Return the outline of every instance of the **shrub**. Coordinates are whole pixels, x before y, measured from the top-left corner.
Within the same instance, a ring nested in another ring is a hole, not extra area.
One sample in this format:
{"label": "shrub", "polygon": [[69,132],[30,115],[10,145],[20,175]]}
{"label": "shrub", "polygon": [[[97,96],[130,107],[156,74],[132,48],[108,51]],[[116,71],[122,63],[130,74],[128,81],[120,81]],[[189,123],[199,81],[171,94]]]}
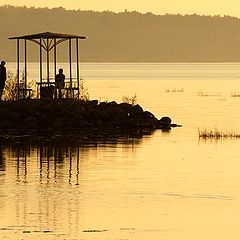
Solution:
{"label": "shrub", "polygon": [[137,101],[137,95],[135,94],[131,97],[127,96],[127,95],[122,97],[122,99],[123,103],[127,103],[132,105],[132,106],[136,105]]}

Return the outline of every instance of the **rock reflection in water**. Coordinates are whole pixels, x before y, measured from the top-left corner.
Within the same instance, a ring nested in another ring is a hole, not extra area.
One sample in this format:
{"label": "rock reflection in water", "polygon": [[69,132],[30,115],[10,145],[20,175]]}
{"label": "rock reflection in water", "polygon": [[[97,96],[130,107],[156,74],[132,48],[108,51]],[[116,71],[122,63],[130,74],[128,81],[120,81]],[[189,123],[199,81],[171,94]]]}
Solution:
{"label": "rock reflection in water", "polygon": [[5,171],[5,157],[3,153],[3,149],[0,145],[0,171]]}
{"label": "rock reflection in water", "polygon": [[11,239],[24,238],[25,234],[30,234],[32,239],[38,239],[40,235],[48,235],[47,239],[54,239],[58,236],[67,236],[66,239],[73,237],[79,237],[87,229],[92,226],[87,225],[84,220],[87,216],[85,205],[95,201],[100,195],[104,193],[102,187],[98,183],[102,181],[106,184],[105,178],[111,178],[115,176],[107,175],[111,169],[106,169],[110,166],[113,167],[116,163],[113,161],[119,160],[119,152],[122,156],[122,160],[128,158],[130,154],[134,155],[138,145],[142,143],[142,137],[138,137],[122,136],[118,138],[112,138],[102,137],[101,140],[91,140],[86,144],[80,143],[72,144],[68,144],[64,142],[51,142],[48,144],[38,144],[34,143],[34,145],[24,143],[14,144],[6,144],[1,148],[0,157],[0,170],[5,172],[4,178],[6,181],[2,183],[3,191],[2,203],[4,207],[1,211],[2,217],[0,221],[0,225],[9,231],[0,231],[0,237],[13,238]]}

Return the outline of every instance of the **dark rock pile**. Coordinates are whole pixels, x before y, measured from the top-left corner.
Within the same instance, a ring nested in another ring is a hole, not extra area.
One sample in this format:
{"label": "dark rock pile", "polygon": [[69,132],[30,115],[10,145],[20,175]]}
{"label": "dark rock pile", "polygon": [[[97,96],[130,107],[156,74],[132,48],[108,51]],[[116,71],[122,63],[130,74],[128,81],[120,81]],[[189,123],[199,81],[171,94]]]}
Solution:
{"label": "dark rock pile", "polygon": [[0,102],[0,130],[15,129],[39,129],[43,130],[54,129],[114,129],[137,129],[135,128],[144,129],[169,129],[178,125],[172,123],[171,119],[168,117],[164,117],[159,120],[150,112],[144,111],[142,107],[138,105],[133,106],[127,103],[105,102],[98,102],[97,100],[87,101],[79,101],[70,99],[54,100],[50,101],[37,99],[35,100],[31,99],[29,100],[25,100],[13,102]]}

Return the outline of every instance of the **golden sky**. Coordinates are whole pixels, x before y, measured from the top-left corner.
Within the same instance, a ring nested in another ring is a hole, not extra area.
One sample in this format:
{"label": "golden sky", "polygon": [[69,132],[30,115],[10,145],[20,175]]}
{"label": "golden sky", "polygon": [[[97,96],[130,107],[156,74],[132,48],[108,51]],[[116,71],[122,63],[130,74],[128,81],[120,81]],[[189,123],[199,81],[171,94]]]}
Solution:
{"label": "golden sky", "polygon": [[118,12],[124,11],[126,9],[130,11],[136,10],[142,12],[152,12],[158,14],[172,13],[189,14],[198,13],[196,14],[213,15],[228,15],[240,17],[240,0],[42,0],[38,1],[34,0],[0,0],[0,5],[4,5],[6,4],[22,6],[25,5],[29,7],[31,6],[42,7],[49,7],[49,8],[62,6],[67,9],[96,10],[100,11],[107,10]]}

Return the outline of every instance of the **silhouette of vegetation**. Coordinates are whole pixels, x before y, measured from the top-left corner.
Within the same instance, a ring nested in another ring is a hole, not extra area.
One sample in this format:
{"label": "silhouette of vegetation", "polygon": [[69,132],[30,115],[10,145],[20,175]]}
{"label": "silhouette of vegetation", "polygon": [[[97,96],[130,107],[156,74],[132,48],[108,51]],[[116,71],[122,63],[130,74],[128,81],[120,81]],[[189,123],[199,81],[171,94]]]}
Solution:
{"label": "silhouette of vegetation", "polygon": [[133,105],[132,106],[136,105],[137,101],[137,96],[135,93],[134,95],[130,97],[131,96],[126,95],[122,97],[122,102],[125,103]]}
{"label": "silhouette of vegetation", "polygon": [[87,101],[91,100],[90,99],[90,95],[87,87],[85,87],[84,80],[85,79],[81,79],[80,84],[80,100]]}
{"label": "silhouette of vegetation", "polygon": [[17,75],[14,75],[14,73],[9,71],[8,71],[7,75],[7,79],[4,90],[3,95],[3,99],[7,101],[12,101],[17,100],[18,96],[18,92],[17,87],[18,89],[18,84]]}
{"label": "silhouette of vegetation", "polygon": [[[8,37],[47,31],[78,34],[88,36],[87,40],[81,41],[80,45],[81,61],[115,61],[154,62],[176,62],[183,61],[187,62],[198,61],[240,61],[240,30],[240,19],[228,16],[211,16],[187,15],[183,16],[178,14],[155,15],[151,13],[147,13],[143,14],[135,11],[131,12],[128,11],[116,13],[109,11],[100,12],[75,10],[67,10],[63,8],[39,8],[15,7],[7,5],[0,7],[0,21],[5,24],[1,30],[0,43],[2,47],[1,52],[2,59],[9,61],[15,61],[15,43],[9,40]],[[35,44],[29,43],[28,60],[33,60],[38,61],[38,49]],[[59,61],[65,61],[68,52],[59,47],[58,56]],[[36,51],[30,51],[33,47]],[[28,22],[31,18],[31,24]]]}
{"label": "silhouette of vegetation", "polygon": [[[3,99],[6,101],[16,101],[18,98],[18,85],[17,74],[15,74],[11,71],[8,71],[7,74],[7,80],[4,89],[3,95]],[[32,89],[31,93],[30,94],[30,98],[36,98],[37,96],[36,84],[34,80],[30,81],[29,80],[27,87],[28,88]],[[21,71],[20,74],[20,88],[23,88],[24,81],[25,75],[24,76],[24,71]]]}
{"label": "silhouette of vegetation", "polygon": [[183,93],[184,91],[184,89],[182,88],[178,89],[176,88],[170,89],[169,88],[165,89],[166,94],[167,93],[171,93],[169,92],[174,93],[180,93],[178,92]]}
{"label": "silhouette of vegetation", "polygon": [[213,93],[209,92],[211,93],[203,91],[199,91],[198,93],[197,91],[197,95],[201,97],[216,97],[217,95],[217,97],[221,96],[221,93]]}
{"label": "silhouette of vegetation", "polygon": [[208,129],[200,130],[200,129],[198,130],[199,138],[206,139],[224,139],[228,138],[235,139],[239,139],[240,137],[240,133],[233,131],[222,131],[216,128],[217,129],[211,130],[206,130]]}
{"label": "silhouette of vegetation", "polygon": [[240,93],[231,93],[231,97],[240,97]]}

